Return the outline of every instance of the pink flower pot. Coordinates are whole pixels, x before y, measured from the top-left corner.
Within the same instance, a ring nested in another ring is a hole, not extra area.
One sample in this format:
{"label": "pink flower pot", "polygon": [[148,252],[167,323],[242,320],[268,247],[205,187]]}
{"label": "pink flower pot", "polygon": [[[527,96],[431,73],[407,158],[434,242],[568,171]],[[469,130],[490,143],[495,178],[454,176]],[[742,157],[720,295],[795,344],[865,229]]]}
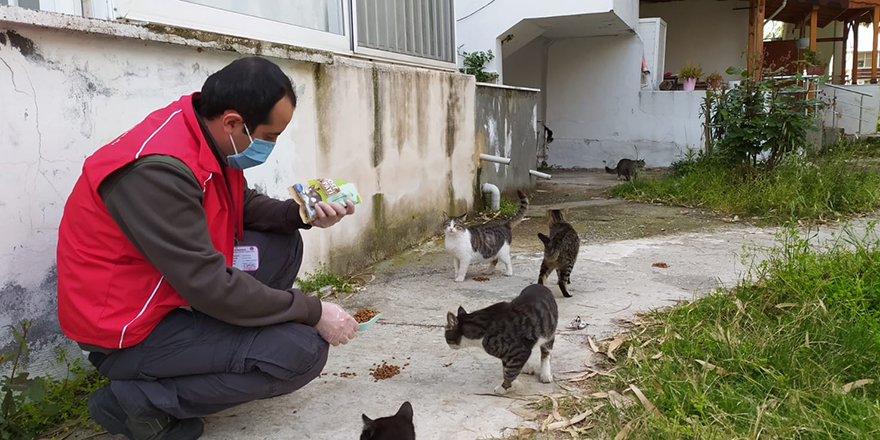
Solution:
{"label": "pink flower pot", "polygon": [[697,80],[696,78],[686,78],[684,79],[683,80],[683,90],[686,91],[694,91],[695,89],[696,84]]}

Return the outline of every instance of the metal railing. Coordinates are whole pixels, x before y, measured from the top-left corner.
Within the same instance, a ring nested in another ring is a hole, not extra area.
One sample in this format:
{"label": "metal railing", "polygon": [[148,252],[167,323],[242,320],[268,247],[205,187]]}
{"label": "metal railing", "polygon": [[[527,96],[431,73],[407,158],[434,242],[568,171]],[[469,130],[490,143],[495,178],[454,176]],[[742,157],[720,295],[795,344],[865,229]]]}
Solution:
{"label": "metal railing", "polygon": [[[844,117],[858,120],[858,128],[856,136],[860,137],[862,133],[862,127],[864,122],[872,123],[872,121],[866,120],[864,118],[865,109],[864,102],[865,97],[871,98],[874,95],[850,89],[837,85],[827,83],[823,86],[830,88],[833,92],[831,98],[830,107],[833,113],[833,126],[836,131],[839,126],[839,121]],[[858,96],[859,101],[859,105],[844,101],[839,101],[837,98],[838,91],[853,94]],[[847,114],[838,108],[838,104],[842,105],[851,106],[851,108],[858,107],[858,117]]]}

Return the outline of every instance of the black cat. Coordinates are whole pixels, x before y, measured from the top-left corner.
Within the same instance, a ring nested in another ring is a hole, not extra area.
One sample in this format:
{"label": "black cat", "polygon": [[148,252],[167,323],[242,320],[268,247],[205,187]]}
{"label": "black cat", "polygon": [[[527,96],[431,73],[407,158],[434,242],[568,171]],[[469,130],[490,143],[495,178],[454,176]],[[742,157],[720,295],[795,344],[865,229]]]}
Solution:
{"label": "black cat", "polygon": [[413,410],[412,405],[408,402],[404,402],[396,414],[392,416],[380,418],[373,420],[363,414],[362,415],[364,425],[360,440],[415,440],[415,434],[413,420]]}

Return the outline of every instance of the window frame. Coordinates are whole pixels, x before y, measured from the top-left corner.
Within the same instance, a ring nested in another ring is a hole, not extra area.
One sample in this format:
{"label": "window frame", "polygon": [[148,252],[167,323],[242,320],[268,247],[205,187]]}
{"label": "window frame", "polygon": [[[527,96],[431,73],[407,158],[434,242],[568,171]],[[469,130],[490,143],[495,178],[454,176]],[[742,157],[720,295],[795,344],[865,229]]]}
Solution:
{"label": "window frame", "polygon": [[[40,11],[63,13],[104,20],[126,20],[136,23],[152,23],[269,42],[327,51],[351,57],[446,71],[458,71],[457,59],[452,62],[363,46],[358,43],[357,0],[342,0],[342,35],[253,16],[182,0],[40,0]],[[455,51],[456,30],[453,22],[451,40],[452,47]],[[7,0],[10,6],[18,6],[19,0]],[[454,9],[454,0],[449,2]]]}
{"label": "window frame", "polygon": [[277,43],[338,52],[351,52],[351,19],[350,0],[341,0],[343,18],[342,35],[252,16],[244,14],[180,0],[114,0],[116,17],[136,21],[142,21],[181,27],[185,28]]}
{"label": "window frame", "polygon": [[[73,15],[83,16],[83,0],[39,0],[39,11],[61,13]],[[7,5],[13,7],[24,7],[19,5],[20,0],[7,0]]]}
{"label": "window frame", "polygon": [[[450,62],[431,58],[422,57],[363,46],[360,45],[358,41],[357,4],[356,0],[347,0],[351,14],[350,18],[351,28],[351,36],[352,51],[356,54],[362,57],[384,61],[393,62],[425,67],[429,67],[441,70],[454,71],[458,72],[457,55],[457,49],[456,45],[457,40],[456,27],[454,21],[451,28],[452,34],[452,48],[454,55],[454,60]],[[450,0],[453,7],[453,21],[454,19],[454,0]]]}

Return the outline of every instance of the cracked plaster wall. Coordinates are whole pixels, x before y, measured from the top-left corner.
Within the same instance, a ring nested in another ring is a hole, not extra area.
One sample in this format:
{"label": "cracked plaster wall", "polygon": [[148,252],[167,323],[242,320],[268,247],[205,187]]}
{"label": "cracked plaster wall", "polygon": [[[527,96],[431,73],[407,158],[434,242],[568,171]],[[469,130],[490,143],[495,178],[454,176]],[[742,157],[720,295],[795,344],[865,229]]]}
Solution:
{"label": "cracked plaster wall", "polygon": [[[138,122],[151,111],[200,88],[206,77],[241,55],[237,53],[0,23],[0,188],[0,222],[5,228],[0,240],[0,327],[28,318],[34,319],[32,363],[37,371],[52,371],[53,346],[78,351],[59,331],[56,315],[55,247],[63,206],[80,172],[84,157]],[[302,271],[312,271],[322,262],[339,272],[362,267],[435,233],[439,213],[451,208],[467,209],[472,205],[477,162],[474,147],[474,83],[472,77],[435,71],[337,58],[326,64],[273,58],[292,79],[300,98],[295,117],[266,166],[247,171],[250,184],[274,197],[287,198],[287,187],[296,181],[325,176],[356,182],[364,200],[356,215],[330,231],[305,231],[307,257]],[[8,350],[13,342],[10,333],[0,331],[0,352]]]}
{"label": "cracked plaster wall", "polygon": [[529,170],[537,168],[537,113],[538,91],[493,86],[477,85],[475,113],[475,146],[478,152],[493,155],[511,158],[511,163],[507,165],[487,162],[483,162],[480,177],[481,183],[493,183],[504,193],[513,196],[516,190],[529,188],[535,184],[536,179],[529,174]]}

